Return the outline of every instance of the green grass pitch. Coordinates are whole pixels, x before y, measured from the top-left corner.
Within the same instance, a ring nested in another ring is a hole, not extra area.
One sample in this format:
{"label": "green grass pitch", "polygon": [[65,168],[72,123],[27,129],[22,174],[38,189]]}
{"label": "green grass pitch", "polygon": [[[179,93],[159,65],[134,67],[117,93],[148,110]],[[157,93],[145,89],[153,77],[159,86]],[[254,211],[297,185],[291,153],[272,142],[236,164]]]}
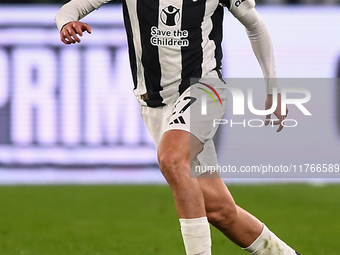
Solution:
{"label": "green grass pitch", "polygon": [[[148,185],[127,186],[121,185],[88,186],[84,185],[64,186],[0,186],[0,255],[19,255],[23,254],[36,255],[145,255],[153,254],[168,255],[185,254],[179,229],[179,225],[170,188],[166,186]],[[277,185],[230,185],[229,187],[237,203],[266,223],[268,227],[284,240],[305,255],[339,255],[340,225],[339,215],[340,207],[340,185],[315,186],[304,184],[279,184]],[[236,255],[248,254],[232,243],[217,231],[212,229],[213,255]]]}

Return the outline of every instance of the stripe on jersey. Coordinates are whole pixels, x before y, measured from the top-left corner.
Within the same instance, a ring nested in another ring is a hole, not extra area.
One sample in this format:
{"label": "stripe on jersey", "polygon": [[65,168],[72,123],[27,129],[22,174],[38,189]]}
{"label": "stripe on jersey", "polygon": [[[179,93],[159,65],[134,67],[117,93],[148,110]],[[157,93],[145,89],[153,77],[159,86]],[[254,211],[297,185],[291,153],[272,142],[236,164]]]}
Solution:
{"label": "stripe on jersey", "polygon": [[148,106],[153,107],[164,105],[163,100],[159,93],[163,89],[161,85],[161,78],[162,74],[159,59],[159,55],[158,48],[154,46],[150,43],[151,35],[151,29],[150,24],[158,24],[159,17],[158,12],[158,7],[159,5],[158,0],[137,0],[137,14],[139,22],[140,28],[141,43],[142,47],[141,60],[144,68],[149,68],[152,70],[144,69],[144,78],[146,84],[153,84],[152,88],[148,85],[147,90],[148,95],[151,100],[146,102]]}
{"label": "stripe on jersey", "polygon": [[[216,68],[215,52],[216,48],[216,43],[212,38],[211,34],[214,28],[214,24],[212,20],[212,17],[215,13],[218,8],[219,4],[219,0],[211,0],[206,2],[206,12],[202,25],[202,38],[206,39],[206,40],[202,42],[203,53],[202,70],[202,77],[206,76],[207,74]],[[219,78],[218,77],[216,73],[216,78]]]}
{"label": "stripe on jersey", "polygon": [[179,116],[178,119],[181,123],[182,124],[186,124],[186,123],[183,117],[181,116]]}
{"label": "stripe on jersey", "polygon": [[231,4],[230,1],[231,0],[220,0],[220,2],[221,4],[229,9],[230,9]]}
{"label": "stripe on jersey", "polygon": [[222,59],[223,55],[222,46],[223,31],[218,29],[216,29],[223,19],[224,13],[224,9],[222,6],[218,6],[215,12],[212,17],[213,28],[209,36],[209,40],[210,39],[214,38],[215,46],[215,52],[216,66],[215,68],[217,72],[220,79],[222,79],[222,75],[221,71],[222,67]]}
{"label": "stripe on jersey", "polygon": [[[198,33],[193,33],[189,34],[188,38],[190,47],[182,47],[181,52],[182,50],[182,81],[179,87],[179,93],[182,94],[190,85],[190,78],[198,78],[202,76],[202,71],[201,64],[203,60],[203,54],[202,49],[198,52],[191,50],[194,49],[200,49],[202,42],[202,30]],[[193,1],[191,0],[183,0],[182,21],[181,30],[189,30],[194,27],[201,27],[205,13],[206,5],[206,0]],[[195,12],[192,11],[194,8]]]}
{"label": "stripe on jersey", "polygon": [[[165,89],[159,93],[165,98],[166,98],[175,93],[179,94],[178,93],[178,87],[181,81],[182,63],[182,55],[177,53],[181,52],[180,51],[180,46],[164,46],[158,48],[160,59],[159,59],[162,71],[161,86]],[[189,1],[187,0],[159,0],[159,14],[158,29],[165,31],[172,31],[181,30],[181,22],[176,23],[176,18],[178,17],[181,19],[183,16],[183,12],[182,1]],[[173,19],[170,25],[165,24],[161,17],[167,17],[164,12],[168,9],[170,5],[173,9],[172,11],[177,14],[172,17]],[[163,86],[171,86],[171,91],[170,89]]]}
{"label": "stripe on jersey", "polygon": [[123,15],[125,27],[126,29],[127,38],[129,49],[129,54],[130,66],[132,74],[132,76],[134,84],[134,89],[138,88],[137,87],[137,62],[135,49],[134,44],[133,33],[130,19],[128,16],[128,11],[125,0],[124,2],[123,0],[123,11],[124,15]]}
{"label": "stripe on jersey", "polygon": [[[131,29],[127,29],[127,33],[132,33],[128,36],[131,37],[129,47],[129,51],[133,54],[129,57],[132,61],[132,65],[137,67],[132,69],[133,77],[136,77],[135,84],[135,93],[139,95],[146,93],[146,88],[144,80],[144,69],[142,65],[140,65],[138,60],[141,59],[142,49],[140,41],[141,41],[140,34],[140,29],[139,22],[135,14],[137,10],[137,0],[131,0],[127,1],[123,1],[126,3],[124,17],[130,21],[124,24],[129,25]],[[133,59],[134,57],[135,55],[135,59]]]}

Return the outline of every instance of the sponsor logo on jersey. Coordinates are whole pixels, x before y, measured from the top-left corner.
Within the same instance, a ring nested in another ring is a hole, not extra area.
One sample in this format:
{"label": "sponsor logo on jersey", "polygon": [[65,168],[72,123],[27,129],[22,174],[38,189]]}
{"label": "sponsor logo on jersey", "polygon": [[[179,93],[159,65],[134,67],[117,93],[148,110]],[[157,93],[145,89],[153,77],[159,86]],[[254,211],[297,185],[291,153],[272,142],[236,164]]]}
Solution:
{"label": "sponsor logo on jersey", "polygon": [[151,28],[151,36],[150,41],[153,46],[164,46],[185,47],[189,46],[189,41],[190,40],[186,39],[188,36],[188,31],[186,30],[182,30],[178,29],[174,30],[166,30],[160,29],[154,26],[152,27]]}
{"label": "sponsor logo on jersey", "polygon": [[241,2],[247,1],[245,0],[238,0],[235,2],[235,6],[238,7],[243,3]]}
{"label": "sponsor logo on jersey", "polygon": [[174,5],[170,5],[164,8],[163,8],[160,14],[160,18],[163,24],[167,26],[175,26],[180,20],[180,9],[173,6]]}
{"label": "sponsor logo on jersey", "polygon": [[171,122],[170,121],[169,125],[178,124],[186,124],[186,123],[183,117],[181,116],[179,116],[179,117],[175,119]]}
{"label": "sponsor logo on jersey", "polygon": [[164,8],[163,8],[160,14],[160,21],[169,29],[164,29],[153,26],[151,28],[151,36],[150,41],[153,46],[160,46],[181,47],[185,47],[189,46],[189,40],[187,39],[188,35],[188,30],[175,29],[179,26],[174,27],[180,23],[181,14],[180,9],[172,5],[170,5]]}

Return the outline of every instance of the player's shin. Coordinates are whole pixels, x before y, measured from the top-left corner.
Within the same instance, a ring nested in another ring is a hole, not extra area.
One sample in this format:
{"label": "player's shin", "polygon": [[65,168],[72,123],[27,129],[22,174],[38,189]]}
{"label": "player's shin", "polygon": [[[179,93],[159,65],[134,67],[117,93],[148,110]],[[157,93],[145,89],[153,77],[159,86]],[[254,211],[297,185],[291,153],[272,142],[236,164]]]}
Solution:
{"label": "player's shin", "polygon": [[207,217],[200,217],[202,218],[188,219],[179,219],[185,248],[187,255],[211,255],[211,246],[210,227],[208,222]]}

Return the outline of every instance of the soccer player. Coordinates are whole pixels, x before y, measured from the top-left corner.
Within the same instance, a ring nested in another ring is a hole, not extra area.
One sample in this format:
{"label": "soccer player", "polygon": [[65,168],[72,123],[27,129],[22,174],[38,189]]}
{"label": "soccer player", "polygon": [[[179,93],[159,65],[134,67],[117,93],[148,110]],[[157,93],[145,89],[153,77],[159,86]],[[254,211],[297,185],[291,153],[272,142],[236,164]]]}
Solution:
{"label": "soccer player", "polygon": [[[217,165],[217,157],[212,139],[217,129],[211,125],[214,119],[223,117],[226,105],[226,93],[218,89],[222,106],[202,118],[196,128],[190,128],[190,108],[197,104],[199,97],[192,97],[191,92],[197,93],[204,86],[210,88],[212,84],[208,84],[211,79],[219,80],[221,76],[222,40],[222,23],[225,6],[245,27],[249,38],[266,80],[266,109],[270,108],[275,98],[278,103],[275,112],[279,132],[283,128],[282,123],[285,117],[281,113],[281,94],[272,92],[279,89],[276,79],[276,72],[271,40],[267,27],[255,9],[255,0],[123,0],[124,21],[127,35],[131,68],[134,84],[134,92],[141,106],[142,117],[156,144],[160,169],[172,190],[180,223],[186,254],[191,255],[210,255],[211,251],[210,223],[225,234],[228,238],[250,253],[258,255],[294,255],[298,254],[269,230],[264,224],[243,209],[236,205],[222,178],[192,178],[190,168],[196,165],[202,166]],[[62,42],[69,44],[80,42],[79,37],[86,31],[91,34],[91,26],[78,21],[94,10],[99,8],[110,0],[72,0],[63,6],[55,17]],[[189,78],[198,78],[198,82],[192,84]],[[266,124],[270,123],[270,114],[266,118]]]}

